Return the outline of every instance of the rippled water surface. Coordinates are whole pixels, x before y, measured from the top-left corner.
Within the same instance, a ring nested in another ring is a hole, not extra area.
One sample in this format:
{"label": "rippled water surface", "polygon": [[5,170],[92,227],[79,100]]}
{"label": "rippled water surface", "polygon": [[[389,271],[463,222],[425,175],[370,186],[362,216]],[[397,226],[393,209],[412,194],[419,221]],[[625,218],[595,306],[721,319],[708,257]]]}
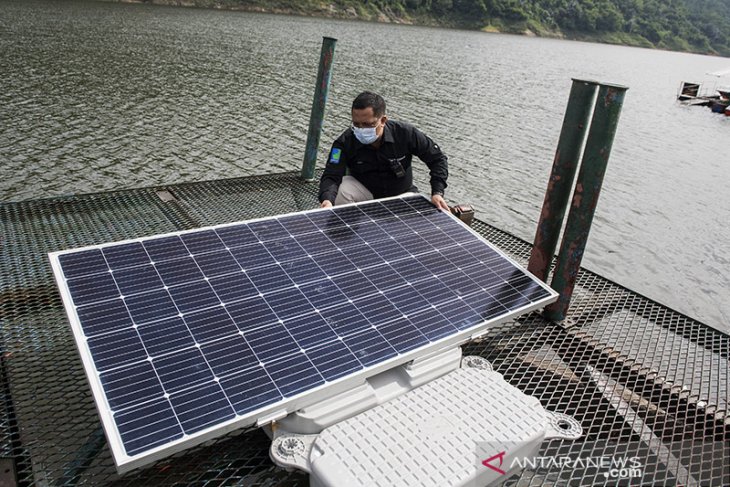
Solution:
{"label": "rippled water surface", "polygon": [[450,30],[197,9],[80,2],[3,2],[0,7],[0,199],[7,201],[298,169],[302,158],[322,35],[339,38],[319,164],[332,140],[347,126],[350,100],[362,89],[378,90],[387,98],[391,117],[413,122],[440,143],[451,159],[450,201],[474,203],[480,218],[532,241],[558,137],[572,77],[629,85],[604,186],[583,265],[626,286],[714,326],[730,331],[730,119],[701,108],[684,108],[673,103],[680,80],[702,80],[704,73],[730,67],[730,59],[594,44]]}

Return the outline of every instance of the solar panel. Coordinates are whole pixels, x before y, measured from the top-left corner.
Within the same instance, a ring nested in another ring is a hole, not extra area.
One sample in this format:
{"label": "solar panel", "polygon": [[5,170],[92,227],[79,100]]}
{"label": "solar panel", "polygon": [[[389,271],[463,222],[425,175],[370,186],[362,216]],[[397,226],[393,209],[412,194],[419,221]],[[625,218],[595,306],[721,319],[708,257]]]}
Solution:
{"label": "solar panel", "polygon": [[439,211],[423,196],[411,195],[374,201],[52,253],[51,262],[118,470],[124,472],[235,429],[305,407],[321,398],[347,389],[369,376],[435,350],[460,343],[491,325],[554,302],[556,294],[447,212]]}

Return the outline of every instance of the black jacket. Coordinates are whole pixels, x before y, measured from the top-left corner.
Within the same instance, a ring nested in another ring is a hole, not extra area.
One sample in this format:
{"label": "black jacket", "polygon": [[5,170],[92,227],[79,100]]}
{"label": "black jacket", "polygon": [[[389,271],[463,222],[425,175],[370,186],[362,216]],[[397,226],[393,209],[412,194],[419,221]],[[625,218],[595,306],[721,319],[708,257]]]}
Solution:
{"label": "black jacket", "polygon": [[393,196],[410,191],[416,191],[413,181],[411,163],[413,154],[417,156],[430,168],[431,192],[442,194],[447,185],[448,170],[447,157],[431,139],[410,124],[388,120],[384,128],[381,145],[377,150],[369,145],[363,145],[356,138],[352,130],[348,129],[339,136],[333,144],[320,182],[319,201],[329,200],[334,203],[339,187],[346,170],[369,190],[375,198]]}

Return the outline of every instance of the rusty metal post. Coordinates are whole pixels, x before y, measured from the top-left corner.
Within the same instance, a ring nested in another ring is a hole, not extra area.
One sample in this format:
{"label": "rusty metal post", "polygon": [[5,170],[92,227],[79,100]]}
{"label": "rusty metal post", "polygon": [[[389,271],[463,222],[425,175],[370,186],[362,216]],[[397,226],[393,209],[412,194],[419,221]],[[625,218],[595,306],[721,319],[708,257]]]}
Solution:
{"label": "rusty metal post", "polygon": [[558,243],[560,232],[569,200],[571,188],[574,180],[594,103],[598,82],[574,79],[571,89],[559,140],[555,155],[551,172],[527,270],[543,281],[547,281],[550,265]]}
{"label": "rusty metal post", "polygon": [[337,39],[329,37],[323,37],[321,53],[316,85],[310,119],[305,152],[301,173],[301,178],[310,181],[314,179],[315,168],[318,148],[321,135],[324,116],[324,112],[327,100],[331,77],[335,46]]}
{"label": "rusty metal post", "polygon": [[560,295],[557,301],[544,309],[544,317],[555,322],[564,320],[568,309],[587,241],[599,196],[627,87],[600,83],[595,107],[572,202],[551,285]]}

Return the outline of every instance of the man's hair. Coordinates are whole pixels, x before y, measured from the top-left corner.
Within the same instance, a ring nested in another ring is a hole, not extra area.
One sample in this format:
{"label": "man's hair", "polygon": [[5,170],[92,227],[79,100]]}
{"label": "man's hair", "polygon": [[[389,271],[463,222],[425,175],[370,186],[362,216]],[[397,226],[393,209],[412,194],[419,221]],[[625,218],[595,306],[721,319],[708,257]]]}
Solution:
{"label": "man's hair", "polygon": [[386,107],[386,103],[382,96],[369,91],[364,91],[355,98],[352,104],[352,109],[364,109],[371,107],[376,117],[381,117],[385,115]]}

